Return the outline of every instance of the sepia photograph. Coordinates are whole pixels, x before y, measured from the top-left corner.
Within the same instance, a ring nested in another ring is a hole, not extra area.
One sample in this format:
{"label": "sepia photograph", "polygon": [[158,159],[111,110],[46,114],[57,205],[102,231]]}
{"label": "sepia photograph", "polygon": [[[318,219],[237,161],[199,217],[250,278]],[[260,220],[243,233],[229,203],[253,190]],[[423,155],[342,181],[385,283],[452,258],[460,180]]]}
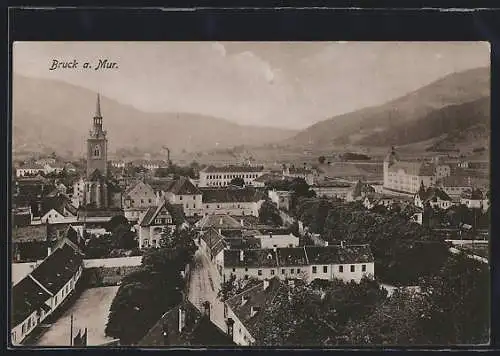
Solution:
{"label": "sepia photograph", "polygon": [[17,41],[12,46],[12,93],[11,258],[10,343],[18,348],[73,348],[130,346],[136,348],[335,347],[490,345],[490,44],[486,42],[369,42],[347,41],[311,42],[171,42]]}

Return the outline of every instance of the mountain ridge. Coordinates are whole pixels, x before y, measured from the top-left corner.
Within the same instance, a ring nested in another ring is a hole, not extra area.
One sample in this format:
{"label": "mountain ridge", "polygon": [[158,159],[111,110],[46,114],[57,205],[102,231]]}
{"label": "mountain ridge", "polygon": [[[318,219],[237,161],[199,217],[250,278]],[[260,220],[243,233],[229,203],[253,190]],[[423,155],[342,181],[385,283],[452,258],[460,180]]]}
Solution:
{"label": "mountain ridge", "polygon": [[[145,152],[158,152],[164,144],[174,152],[191,151],[230,147],[243,144],[256,145],[279,141],[294,135],[298,131],[269,127],[245,126],[234,123],[226,119],[199,114],[170,112],[162,113],[144,112],[132,106],[120,103],[101,94],[101,106],[104,127],[108,132],[111,152],[121,149],[135,147]],[[13,80],[13,148],[17,150],[36,151],[50,149],[63,152],[70,151],[79,154],[84,152],[86,138],[91,127],[97,93],[91,90],[56,80],[33,78],[15,74]]]}
{"label": "mountain ridge", "polygon": [[[405,126],[419,121],[436,111],[443,110],[447,107],[458,106],[477,101],[482,105],[487,104],[480,99],[489,98],[490,92],[489,82],[490,82],[489,68],[477,68],[462,72],[454,73],[439,79],[410,93],[380,105],[365,108],[323,120],[312,125],[291,138],[284,140],[287,145],[304,146],[317,146],[351,144],[359,143],[368,146],[375,145],[368,137],[380,137],[385,132],[390,132],[395,129],[400,130]],[[436,132],[435,137],[447,132]],[[403,144],[414,142],[414,140],[409,140]],[[483,109],[476,109],[484,113]],[[484,117],[478,119],[482,121]]]}

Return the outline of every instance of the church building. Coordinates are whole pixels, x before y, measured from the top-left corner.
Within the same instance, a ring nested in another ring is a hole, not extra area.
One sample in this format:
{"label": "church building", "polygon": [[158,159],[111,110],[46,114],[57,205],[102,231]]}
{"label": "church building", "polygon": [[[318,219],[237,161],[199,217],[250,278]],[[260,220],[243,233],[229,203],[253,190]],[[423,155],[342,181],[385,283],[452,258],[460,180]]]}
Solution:
{"label": "church building", "polygon": [[120,191],[115,184],[113,184],[108,175],[108,165],[107,154],[108,146],[107,133],[103,128],[103,118],[101,114],[100,98],[99,94],[97,95],[96,110],[93,119],[93,125],[87,140],[87,164],[86,175],[82,197],[83,208],[89,209],[121,208],[121,195]]}

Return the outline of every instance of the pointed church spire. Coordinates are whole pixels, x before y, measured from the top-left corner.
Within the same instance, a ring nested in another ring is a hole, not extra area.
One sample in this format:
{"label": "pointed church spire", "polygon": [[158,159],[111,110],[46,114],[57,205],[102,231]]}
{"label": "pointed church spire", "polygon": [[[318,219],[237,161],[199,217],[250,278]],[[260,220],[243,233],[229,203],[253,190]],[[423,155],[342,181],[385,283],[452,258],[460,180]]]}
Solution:
{"label": "pointed church spire", "polygon": [[103,117],[101,116],[100,99],[100,95],[98,92],[97,95],[96,106],[95,117]]}

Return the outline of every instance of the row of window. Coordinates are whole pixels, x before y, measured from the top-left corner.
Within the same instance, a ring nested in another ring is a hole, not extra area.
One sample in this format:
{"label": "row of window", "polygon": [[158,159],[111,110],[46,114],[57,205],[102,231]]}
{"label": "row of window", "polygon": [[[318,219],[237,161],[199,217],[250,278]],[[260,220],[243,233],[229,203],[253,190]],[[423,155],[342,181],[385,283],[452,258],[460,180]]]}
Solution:
{"label": "row of window", "polygon": [[[338,266],[338,273],[343,273],[344,271],[344,267],[345,266],[342,265]],[[356,265],[350,265],[350,272],[355,272],[356,270]],[[362,264],[364,265],[361,265],[361,270],[362,272],[366,272],[366,264]],[[328,273],[328,266],[323,266],[323,273]],[[312,273],[317,273],[317,266],[313,266],[312,269]],[[258,276],[262,276],[263,271],[260,268],[258,271]],[[295,274],[295,268],[291,268],[290,270],[290,274]],[[270,273],[271,275],[275,275],[275,270],[271,268]],[[296,270],[297,274],[301,274],[301,268],[297,268]],[[281,269],[281,273],[283,276],[286,272],[286,269]],[[232,271],[236,273],[236,268],[233,268]],[[248,268],[245,268],[245,272],[248,272]],[[245,275],[245,279],[247,279],[249,275]]]}
{"label": "row of window", "polygon": [[242,178],[253,179],[258,177],[258,174],[252,173],[248,174],[229,174],[211,175],[207,175],[207,179],[227,179]]}
{"label": "row of window", "polygon": [[[179,200],[183,200],[183,196],[181,194],[179,197]],[[194,196],[193,194],[192,199],[195,200],[196,198],[195,194]]]}

